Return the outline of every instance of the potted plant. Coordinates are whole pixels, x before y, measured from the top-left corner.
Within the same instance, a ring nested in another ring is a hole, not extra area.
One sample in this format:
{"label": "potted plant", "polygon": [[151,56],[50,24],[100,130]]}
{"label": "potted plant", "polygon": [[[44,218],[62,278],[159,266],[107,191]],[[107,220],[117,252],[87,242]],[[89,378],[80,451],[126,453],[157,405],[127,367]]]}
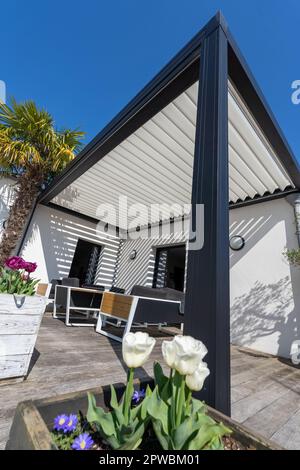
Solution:
{"label": "potted plant", "polygon": [[134,369],[142,366],[149,357],[156,341],[146,333],[128,333],[123,340],[123,359],[129,369],[126,386],[119,384],[85,392],[74,393],[52,398],[20,403],[16,410],[6,449],[65,450],[133,450],[140,449],[148,451],[206,450],[279,449],[276,445],[252,433],[242,426],[191,396],[193,391],[200,391],[210,371],[203,359],[207,351],[202,342],[188,336],[177,336],[171,341],[163,341],[162,351],[165,362],[170,369],[169,376],[165,375],[159,362],[154,364],[154,380],[134,381]]}
{"label": "potted plant", "polygon": [[6,260],[5,266],[0,268],[0,379],[23,378],[26,376],[38,333],[41,321],[47,302],[47,298],[39,295],[35,295],[36,287],[38,280],[31,278],[31,273],[33,273],[37,267],[36,263],[26,262],[22,257],[14,256]]}

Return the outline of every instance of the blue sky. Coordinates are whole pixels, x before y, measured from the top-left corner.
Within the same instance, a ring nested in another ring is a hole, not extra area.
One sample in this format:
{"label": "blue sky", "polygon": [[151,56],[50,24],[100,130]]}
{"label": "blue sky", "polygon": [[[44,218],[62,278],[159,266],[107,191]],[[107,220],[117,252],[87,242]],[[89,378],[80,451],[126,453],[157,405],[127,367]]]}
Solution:
{"label": "blue sky", "polygon": [[1,53],[0,80],[5,80],[8,96],[13,96],[18,100],[32,99],[50,111],[54,115],[57,126],[79,127],[86,132],[86,141],[90,140],[165,64],[207,21],[218,9],[222,10],[236,39],[298,159],[300,160],[300,107],[291,103],[291,83],[300,78],[299,55],[298,48],[300,36],[300,0],[218,0],[51,0],[10,0],[1,4]]}

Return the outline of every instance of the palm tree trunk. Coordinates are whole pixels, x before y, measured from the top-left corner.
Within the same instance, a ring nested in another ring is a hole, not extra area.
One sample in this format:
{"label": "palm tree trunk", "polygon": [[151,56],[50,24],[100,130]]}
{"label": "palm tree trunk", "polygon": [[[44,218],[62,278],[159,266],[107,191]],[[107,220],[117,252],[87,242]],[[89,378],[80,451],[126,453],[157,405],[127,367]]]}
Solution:
{"label": "palm tree trunk", "polygon": [[2,266],[7,258],[13,254],[25,228],[27,220],[34,205],[39,192],[40,182],[40,178],[35,179],[33,175],[29,173],[26,173],[19,177],[17,189],[14,191],[16,192],[12,206],[11,206],[5,228],[2,234],[0,245],[0,266]]}

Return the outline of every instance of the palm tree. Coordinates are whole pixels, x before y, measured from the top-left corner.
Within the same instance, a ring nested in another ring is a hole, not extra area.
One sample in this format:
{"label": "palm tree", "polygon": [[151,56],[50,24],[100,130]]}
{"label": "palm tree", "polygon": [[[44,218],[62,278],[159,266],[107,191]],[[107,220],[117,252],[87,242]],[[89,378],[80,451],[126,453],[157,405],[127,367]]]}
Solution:
{"label": "palm tree", "polygon": [[55,174],[59,173],[75,156],[81,145],[80,143],[83,133],[76,130],[55,130],[52,116],[46,110],[38,109],[35,103],[31,101],[21,103],[11,100],[10,106],[0,102],[0,171],[2,175],[14,175],[17,179],[14,198],[0,243],[0,267],[14,251],[23,232],[25,225],[37,198],[44,185],[49,183]]}

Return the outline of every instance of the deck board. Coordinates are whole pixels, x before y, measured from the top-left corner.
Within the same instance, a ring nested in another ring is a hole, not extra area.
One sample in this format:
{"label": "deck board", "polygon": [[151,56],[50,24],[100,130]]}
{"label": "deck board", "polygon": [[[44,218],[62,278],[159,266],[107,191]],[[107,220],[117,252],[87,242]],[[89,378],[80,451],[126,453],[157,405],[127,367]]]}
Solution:
{"label": "deck board", "polygon": [[[126,377],[126,368],[122,362],[121,344],[99,335],[90,327],[66,327],[61,321],[52,319],[48,313],[43,320],[37,342],[31,370],[26,381],[20,383],[0,385],[0,449],[5,447],[15,407],[21,400],[42,398],[104,385],[110,383],[124,381]],[[231,366],[232,370],[232,417],[255,431],[287,448],[300,449],[300,369],[287,364],[275,358],[256,355],[233,346]],[[157,343],[150,359],[145,366],[137,371],[139,377],[152,375],[152,364],[154,359],[161,360],[160,346],[163,338],[167,337],[166,333],[154,329],[150,331],[156,336]]]}

